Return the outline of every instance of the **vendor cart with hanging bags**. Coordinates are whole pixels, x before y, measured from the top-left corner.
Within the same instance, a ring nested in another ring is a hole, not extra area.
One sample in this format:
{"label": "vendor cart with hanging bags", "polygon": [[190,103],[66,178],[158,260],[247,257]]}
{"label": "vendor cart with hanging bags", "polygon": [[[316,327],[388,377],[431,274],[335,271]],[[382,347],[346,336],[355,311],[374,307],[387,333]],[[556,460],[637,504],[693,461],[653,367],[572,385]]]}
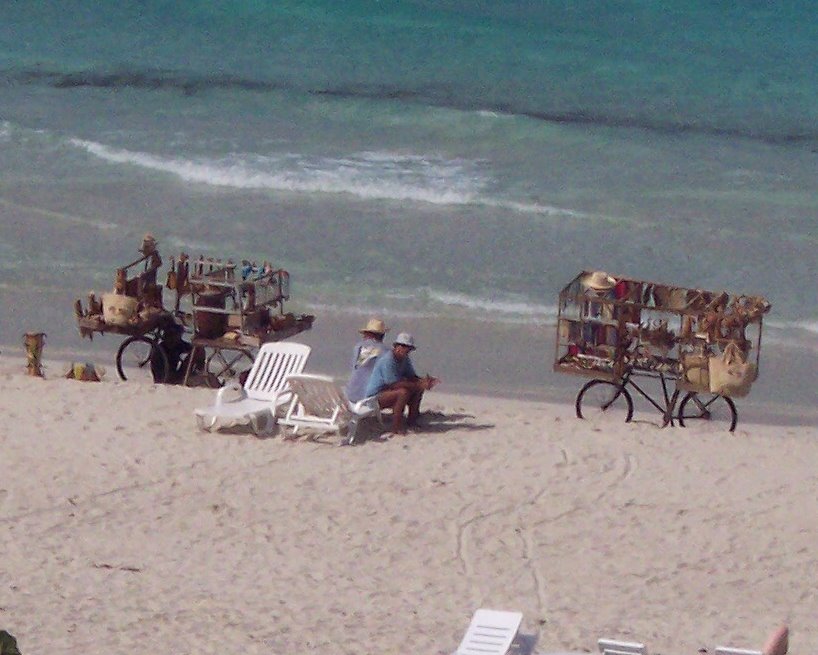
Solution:
{"label": "vendor cart with hanging bags", "polygon": [[[634,414],[633,391],[646,400],[663,415],[663,424],[708,425],[733,431],[737,423],[737,412],[733,398],[746,396],[758,374],[763,316],[770,310],[770,304],[762,297],[692,289],[610,275],[601,271],[583,271],[562,289],[559,295],[554,371],[592,377],[579,391],[575,404],[578,418],[589,418],[593,414],[617,415],[629,422]],[[661,396],[647,387],[647,379],[658,380]]]}
{"label": "vendor cart with hanging bags", "polygon": [[[165,287],[175,293],[174,310],[166,310],[163,303],[163,286],[157,283],[158,271],[162,264],[154,237],[147,233],[140,249],[142,257],[116,270],[113,290],[98,297],[91,291],[86,307],[79,298],[73,303],[80,336],[92,338],[95,333],[112,333],[126,336],[116,353],[116,367],[120,378],[140,377],[155,382],[181,382],[187,385],[202,379],[211,386],[219,386],[240,375],[252,365],[254,353],[262,343],[281,340],[311,328],[314,316],[284,313],[283,303],[290,298],[289,274],[268,264],[258,267],[248,264],[237,274],[235,264],[201,257],[193,263],[185,253],[171,259]],[[189,344],[181,338],[186,331],[193,333]]]}

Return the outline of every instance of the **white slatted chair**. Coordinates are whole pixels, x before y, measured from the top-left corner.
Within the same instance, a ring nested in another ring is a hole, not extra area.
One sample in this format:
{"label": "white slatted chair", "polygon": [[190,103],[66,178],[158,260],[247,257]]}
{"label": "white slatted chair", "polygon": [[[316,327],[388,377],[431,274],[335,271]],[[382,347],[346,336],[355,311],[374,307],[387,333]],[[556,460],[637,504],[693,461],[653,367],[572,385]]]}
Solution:
{"label": "white slatted chair", "polygon": [[604,655],[647,655],[647,648],[643,643],[620,641],[609,639],[598,639],[598,645],[599,651]]}
{"label": "white slatted chair", "polygon": [[354,444],[358,426],[361,419],[372,416],[380,419],[380,409],[376,398],[367,398],[355,403],[349,402],[341,388],[331,376],[301,373],[288,376],[288,387],[293,394],[285,416],[278,421],[281,425],[291,427],[294,435],[298,433],[299,429],[306,428],[323,432],[340,432],[346,425],[347,429],[347,443]]}
{"label": "white slatted chair", "polygon": [[[309,346],[298,343],[275,342],[262,345],[256,357],[243,388],[235,383],[226,386],[218,390],[214,404],[208,407],[195,409],[194,413],[200,428],[208,431],[236,426],[249,424],[255,434],[269,433],[275,424],[275,416],[276,408],[285,404],[291,397],[286,385],[286,380],[292,373],[300,373],[304,368],[311,350]],[[229,399],[230,394],[237,397]]]}
{"label": "white slatted chair", "polygon": [[758,650],[748,649],[743,649],[720,646],[715,648],[715,655],[762,655],[762,651]]}
{"label": "white slatted chair", "polygon": [[487,609],[477,609],[474,614],[469,626],[457,650],[455,655],[505,655],[509,650],[518,632],[522,619],[522,613]]}

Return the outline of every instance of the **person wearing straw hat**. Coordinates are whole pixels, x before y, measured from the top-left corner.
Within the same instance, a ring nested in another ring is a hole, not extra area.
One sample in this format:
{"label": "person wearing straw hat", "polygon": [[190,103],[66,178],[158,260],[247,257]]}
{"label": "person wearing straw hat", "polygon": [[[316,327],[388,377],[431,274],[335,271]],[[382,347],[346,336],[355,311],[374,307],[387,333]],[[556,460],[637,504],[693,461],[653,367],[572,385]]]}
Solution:
{"label": "person wearing straw hat", "polygon": [[[438,379],[428,375],[422,378],[417,375],[409,355],[415,348],[413,335],[401,331],[394,340],[392,349],[380,357],[376,362],[365,391],[365,397],[377,396],[381,409],[391,408],[393,413],[392,434],[406,434],[406,426],[411,427],[416,426],[420,411],[420,406],[424,391],[430,390],[438,384]],[[403,412],[408,406],[408,413],[405,427],[403,420]]]}
{"label": "person wearing straw hat", "polygon": [[389,350],[383,342],[384,336],[388,330],[383,321],[377,318],[371,318],[359,332],[362,337],[354,346],[351,375],[346,388],[346,394],[349,401],[356,402],[366,397],[365,391],[377,359]]}
{"label": "person wearing straw hat", "polygon": [[162,303],[161,294],[161,290],[157,284],[157,274],[158,270],[162,265],[162,260],[157,249],[157,239],[150,233],[146,233],[143,237],[141,247],[137,250],[143,255],[144,265],[144,270],[139,274],[138,279],[136,294],[142,301],[161,307]]}
{"label": "person wearing straw hat", "polygon": [[138,251],[147,256],[152,254],[156,251],[157,247],[157,241],[152,233],[146,233],[143,237],[142,244]]}

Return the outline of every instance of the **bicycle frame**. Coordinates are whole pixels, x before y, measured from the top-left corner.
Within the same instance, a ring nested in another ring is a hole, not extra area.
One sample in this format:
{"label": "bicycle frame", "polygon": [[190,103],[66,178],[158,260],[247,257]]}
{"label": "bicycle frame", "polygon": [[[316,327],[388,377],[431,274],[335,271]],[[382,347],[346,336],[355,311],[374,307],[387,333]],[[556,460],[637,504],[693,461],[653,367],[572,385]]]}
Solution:
{"label": "bicycle frame", "polygon": [[[675,388],[671,394],[667,385],[668,380],[664,374],[660,373],[653,375],[645,373],[637,373],[632,370],[628,370],[622,378],[620,384],[623,388],[629,386],[635,390],[663,415],[663,421],[662,428],[668,425],[675,426],[673,414],[680,392],[679,388]],[[643,377],[656,378],[660,379],[662,388],[664,405],[660,405],[652,396],[635,382],[632,378],[640,375]]]}

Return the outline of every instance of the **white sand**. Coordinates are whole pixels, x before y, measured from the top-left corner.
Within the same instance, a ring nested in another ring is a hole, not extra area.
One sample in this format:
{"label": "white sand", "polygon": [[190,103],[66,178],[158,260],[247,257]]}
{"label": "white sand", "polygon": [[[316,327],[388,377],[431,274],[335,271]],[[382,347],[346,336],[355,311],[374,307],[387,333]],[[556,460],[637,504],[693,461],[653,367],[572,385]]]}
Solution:
{"label": "white sand", "polygon": [[197,431],[191,410],[212,400],[213,391],[106,381],[100,384],[27,377],[6,361],[0,367],[0,545],[0,627],[14,633],[24,654],[214,653],[435,654],[454,651],[475,607],[522,610],[522,633],[536,639],[535,651],[592,650],[599,636],[645,641],[653,653],[688,654],[720,644],[759,648],[767,632],[785,618],[792,624],[791,652],[806,654],[818,651],[818,428],[740,425],[736,433],[711,435],[680,428],[659,429],[650,414],[629,425],[609,421],[598,425],[573,418],[573,407],[431,393],[426,407],[434,411],[426,434],[355,447]]}

